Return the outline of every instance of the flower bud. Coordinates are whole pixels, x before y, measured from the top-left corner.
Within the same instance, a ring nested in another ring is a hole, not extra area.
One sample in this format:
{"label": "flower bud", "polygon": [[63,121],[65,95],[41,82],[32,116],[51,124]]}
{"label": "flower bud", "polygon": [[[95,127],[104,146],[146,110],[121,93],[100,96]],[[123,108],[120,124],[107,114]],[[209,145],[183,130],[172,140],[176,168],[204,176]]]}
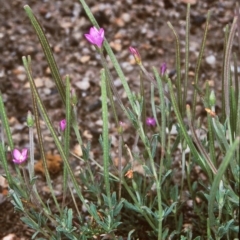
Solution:
{"label": "flower bud", "polygon": [[209,97],[209,101],[210,107],[211,107],[215,106],[216,102],[216,97],[214,91],[212,90]]}
{"label": "flower bud", "polygon": [[160,71],[162,77],[166,72],[167,68],[167,67],[166,63],[165,62],[163,63],[162,64],[160,67]]}
{"label": "flower bud", "polygon": [[66,123],[66,119],[62,119],[59,123],[60,130],[63,131],[65,130],[67,122]]}
{"label": "flower bud", "polygon": [[33,127],[34,123],[34,121],[31,111],[28,111],[27,116],[27,126],[29,127]]}
{"label": "flower bud", "polygon": [[137,64],[139,65],[143,62],[141,62],[141,57],[137,49],[133,48],[134,47],[129,47],[129,50],[133,56]]}

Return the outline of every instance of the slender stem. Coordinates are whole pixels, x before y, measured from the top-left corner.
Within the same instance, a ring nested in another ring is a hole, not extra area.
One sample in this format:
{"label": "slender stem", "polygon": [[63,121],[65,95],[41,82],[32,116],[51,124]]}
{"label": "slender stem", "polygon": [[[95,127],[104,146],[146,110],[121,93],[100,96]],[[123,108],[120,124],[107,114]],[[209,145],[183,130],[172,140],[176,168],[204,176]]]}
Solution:
{"label": "slender stem", "polygon": [[[198,85],[198,81],[200,68],[203,55],[206,41],[209,24],[210,16],[210,11],[208,11],[206,24],[205,27],[203,39],[201,45],[200,51],[197,62],[196,66],[195,75],[194,83],[196,87]],[[192,117],[195,118],[196,107],[197,97],[197,93],[195,89],[194,92],[193,102],[192,111]]]}
{"label": "slender stem", "polygon": [[2,143],[0,143],[0,162],[2,162],[2,165],[4,169],[4,171],[6,175],[7,179],[9,183],[9,185],[12,189],[12,181],[13,183],[12,177],[9,170],[7,161],[5,151],[5,149]]}
{"label": "slender stem", "polygon": [[[66,78],[65,97],[66,95],[65,103],[66,101],[66,122],[67,124],[63,135],[64,150],[67,160],[69,157],[69,152],[70,136],[71,118],[72,113],[71,109],[70,98],[70,79],[68,75],[67,74]],[[62,208],[65,204],[65,202],[67,191],[68,181],[69,183],[67,168],[65,164],[64,163],[63,170],[63,193]]]}
{"label": "slender stem", "polygon": [[186,22],[186,30],[185,47],[185,76],[184,81],[183,96],[182,113],[184,114],[186,109],[185,107],[186,103],[188,87],[188,80],[189,62],[189,34],[190,16],[190,6],[192,6],[188,3],[187,7]]}
{"label": "slender stem", "polygon": [[108,116],[107,97],[107,87],[105,71],[103,68],[101,71],[101,88],[102,96],[101,94],[102,102],[102,109],[103,129],[103,151],[104,177],[106,192],[107,196],[109,200],[109,209],[113,208],[112,207],[111,196],[110,190],[109,175],[109,146],[108,123]]}
{"label": "slender stem", "polygon": [[52,53],[51,48],[46,37],[40,24],[39,23],[39,22],[33,13],[31,9],[28,5],[25,5],[24,8],[27,14],[36,33],[40,42],[49,66],[56,85],[62,100],[65,105],[65,95],[63,82],[54,57]]}
{"label": "slender stem", "polygon": [[182,87],[181,80],[181,69],[180,52],[180,48],[179,37],[174,28],[170,22],[167,22],[168,25],[173,32],[174,36],[175,36],[176,46],[176,60],[177,78],[177,82],[176,86],[177,88],[177,92],[178,106],[181,114],[183,117],[182,106],[182,92],[181,85]]}
{"label": "slender stem", "polygon": [[233,41],[237,25],[236,26],[237,21],[237,17],[234,17],[228,40],[226,48],[226,55],[224,59],[224,86],[225,110],[227,116],[229,116],[230,112],[229,94],[229,81],[230,67],[230,63],[231,51],[233,43]]}
{"label": "slender stem", "polygon": [[7,136],[9,146],[10,146],[11,151],[15,150],[14,149],[14,145],[11,132],[10,129],[9,122],[8,124],[8,119],[6,114],[6,110],[5,109],[3,100],[1,90],[0,93],[0,116],[3,126],[4,129]]}
{"label": "slender stem", "polygon": [[143,102],[142,105],[143,103],[142,112],[142,119],[144,132],[146,132],[146,100],[145,95],[144,84],[143,79],[142,72],[140,72],[140,90],[141,98]]}
{"label": "slender stem", "polygon": [[34,140],[33,133],[33,127],[29,127],[29,145],[30,161],[28,163],[29,173],[30,179],[31,181],[34,175],[34,142],[33,138]]}
{"label": "slender stem", "polygon": [[[118,170],[119,176],[120,182],[119,180],[118,196],[119,200],[121,199],[122,183],[122,150],[123,142],[122,129],[120,129],[119,137],[118,148]],[[119,128],[122,128],[122,126],[119,126]]]}

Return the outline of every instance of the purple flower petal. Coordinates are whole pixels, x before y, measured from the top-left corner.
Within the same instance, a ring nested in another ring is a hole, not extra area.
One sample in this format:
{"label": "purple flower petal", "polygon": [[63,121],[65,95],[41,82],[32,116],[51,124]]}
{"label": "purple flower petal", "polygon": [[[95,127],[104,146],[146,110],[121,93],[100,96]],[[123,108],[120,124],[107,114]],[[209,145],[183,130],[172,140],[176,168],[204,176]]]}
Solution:
{"label": "purple flower petal", "polygon": [[67,122],[66,123],[66,119],[62,119],[59,123],[60,130],[63,131],[65,130]]}
{"label": "purple flower petal", "polygon": [[146,120],[146,124],[149,126],[156,126],[156,120],[154,118],[148,117]]}
{"label": "purple flower petal", "polygon": [[160,70],[162,77],[166,72],[167,68],[167,64],[165,62],[160,66]]}
{"label": "purple flower petal", "polygon": [[25,148],[22,150],[22,154],[23,158],[27,159],[25,158],[27,158],[28,150],[29,149]]}
{"label": "purple flower petal", "polygon": [[89,33],[90,34],[84,34],[87,40],[91,43],[98,46],[100,49],[102,46],[102,44],[104,40],[104,30],[105,29],[101,28],[99,30],[95,27],[91,27]]}
{"label": "purple flower petal", "polygon": [[14,149],[13,152],[13,157],[16,159],[20,159],[21,157],[21,153],[18,149]]}
{"label": "purple flower petal", "polygon": [[13,153],[13,157],[12,161],[17,164],[21,164],[21,163],[25,162],[28,156],[28,149],[26,148],[24,148],[21,153],[18,149],[14,149],[12,155]]}

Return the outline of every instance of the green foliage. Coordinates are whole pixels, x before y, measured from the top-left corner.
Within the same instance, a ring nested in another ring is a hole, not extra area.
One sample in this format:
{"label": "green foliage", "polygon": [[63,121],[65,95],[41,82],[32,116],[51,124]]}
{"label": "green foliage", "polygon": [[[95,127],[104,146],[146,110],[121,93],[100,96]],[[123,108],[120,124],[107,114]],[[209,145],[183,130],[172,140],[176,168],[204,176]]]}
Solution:
{"label": "green foliage", "polygon": [[[207,83],[205,92],[198,87],[198,78],[210,20],[209,12],[195,72],[193,107],[185,106],[188,89],[187,79],[190,4],[187,8],[185,71],[184,82],[181,76],[180,42],[177,33],[172,25],[168,23],[175,37],[176,43],[176,59],[177,79],[176,86],[167,75],[160,76],[157,70],[153,67],[153,77],[147,72],[142,61],[138,63],[142,82],[144,75],[151,83],[151,110],[156,122],[156,127],[150,130],[146,125],[146,107],[145,89],[141,86],[140,93],[132,93],[121,68],[106,39],[103,45],[121,81],[129,101],[129,108],[125,108],[115,89],[109,67],[101,49],[97,49],[103,68],[100,73],[103,129],[99,140],[103,158],[95,160],[91,155],[91,146],[89,142],[83,143],[78,127],[75,96],[70,95],[71,81],[68,76],[65,85],[62,81],[59,71],[47,39],[39,23],[29,6],[24,7],[41,43],[58,91],[65,106],[67,126],[60,142],[58,133],[54,127],[36,87],[32,76],[30,55],[22,59],[31,86],[34,114],[38,137],[38,141],[46,172],[46,179],[51,193],[46,204],[39,194],[36,187],[38,180],[32,171],[29,179],[23,167],[16,166],[17,177],[11,177],[6,155],[9,147],[13,151],[14,145],[1,94],[0,95],[0,116],[7,142],[2,140],[0,147],[0,162],[4,169],[10,188],[9,195],[15,210],[22,213],[22,221],[35,231],[31,239],[120,239],[196,239],[235,239],[239,233],[239,212],[240,106],[240,88],[236,72],[237,56],[234,52],[235,73],[233,78],[229,73],[229,67],[236,28],[240,29],[239,14],[234,18],[231,29],[226,28],[222,86],[224,85],[221,117],[215,113],[216,95]],[[40,116],[45,122],[53,138],[64,163],[63,184],[63,200],[61,204],[55,195],[44,157],[44,150],[39,120]],[[132,126],[131,133],[134,140],[133,146],[123,145],[125,131],[121,128],[116,134],[119,141],[119,149],[111,148],[111,135],[109,129],[109,117],[112,113],[117,125],[121,123],[117,116],[123,113]],[[84,167],[77,177],[69,164],[71,128],[75,131],[76,138],[84,153],[79,159]],[[198,95],[208,114],[205,125],[196,118],[196,103]],[[99,27],[85,0],[80,0],[82,6],[93,25]],[[34,154],[32,128],[35,126],[29,126],[30,136],[30,152]],[[118,151],[118,168],[113,164],[112,153]],[[182,168],[176,168],[171,165],[178,158]],[[122,112],[116,112],[114,96]],[[73,206],[66,205],[65,198],[72,199]],[[125,165],[120,164],[123,158],[128,160]],[[171,134],[171,129],[176,129],[176,135]],[[204,129],[202,138],[198,133]],[[32,154],[29,160],[34,161]],[[180,172],[180,179],[176,179]],[[198,173],[193,171],[199,169]]]}

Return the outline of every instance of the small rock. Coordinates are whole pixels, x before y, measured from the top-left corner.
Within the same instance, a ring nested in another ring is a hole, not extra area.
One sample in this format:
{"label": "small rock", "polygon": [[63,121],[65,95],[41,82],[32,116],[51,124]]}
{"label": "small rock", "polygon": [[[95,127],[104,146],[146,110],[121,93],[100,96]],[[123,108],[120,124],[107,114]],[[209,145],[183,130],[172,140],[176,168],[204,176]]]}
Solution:
{"label": "small rock", "polygon": [[76,87],[82,90],[87,90],[90,86],[90,85],[89,81],[84,80],[86,81],[81,80],[83,81],[79,81],[74,83]]}
{"label": "small rock", "polygon": [[181,0],[181,2],[188,4],[188,3],[194,5],[197,3],[197,0]]}
{"label": "small rock", "polygon": [[45,95],[47,95],[51,94],[51,89],[47,88],[44,88],[43,91]]}
{"label": "small rock", "polygon": [[96,121],[95,124],[99,126],[103,126],[103,121],[100,119]]}
{"label": "small rock", "polygon": [[213,55],[209,55],[211,56],[207,56],[205,60],[206,60],[207,63],[213,67],[215,66],[216,62],[216,57]]}
{"label": "small rock", "polygon": [[76,155],[81,157],[83,154],[81,146],[78,144],[75,145],[73,151],[75,155],[76,153]]}
{"label": "small rock", "polygon": [[123,21],[127,23],[131,21],[131,15],[128,13],[123,13],[121,17],[123,20]]}
{"label": "small rock", "polygon": [[89,55],[85,55],[81,57],[80,60],[81,63],[86,63],[90,60],[90,56]]}
{"label": "small rock", "polygon": [[116,87],[120,87],[122,84],[120,79],[118,77],[115,81],[114,79],[114,84]]}
{"label": "small rock", "polygon": [[124,70],[124,71],[129,72],[133,71],[134,67],[130,64],[128,63],[130,62],[122,62],[121,65]]}
{"label": "small rock", "polygon": [[118,18],[117,17],[114,21],[117,26],[119,27],[123,27],[125,24],[123,20],[124,19]]}
{"label": "small rock", "polygon": [[1,239],[3,240],[13,240],[17,239],[17,236],[14,234],[10,234],[6,235],[6,236]]}
{"label": "small rock", "polygon": [[26,74],[24,73],[20,74],[18,74],[17,77],[17,79],[21,81],[25,81],[26,79]]}
{"label": "small rock", "polygon": [[[94,137],[93,136],[90,132],[91,131],[86,130],[83,132],[83,136],[89,140],[90,140]],[[75,150],[75,149],[74,148],[74,150]]]}
{"label": "small rock", "polygon": [[119,40],[115,40],[117,41],[110,42],[110,46],[116,51],[118,52],[122,50],[122,48],[121,41]]}
{"label": "small rock", "polygon": [[13,72],[16,76],[18,80],[23,81],[27,80],[26,79],[26,77],[25,68],[23,66],[19,66],[13,70]]}
{"label": "small rock", "polygon": [[44,77],[43,79],[44,85],[45,87],[50,89],[55,87],[55,83],[52,79]]}

